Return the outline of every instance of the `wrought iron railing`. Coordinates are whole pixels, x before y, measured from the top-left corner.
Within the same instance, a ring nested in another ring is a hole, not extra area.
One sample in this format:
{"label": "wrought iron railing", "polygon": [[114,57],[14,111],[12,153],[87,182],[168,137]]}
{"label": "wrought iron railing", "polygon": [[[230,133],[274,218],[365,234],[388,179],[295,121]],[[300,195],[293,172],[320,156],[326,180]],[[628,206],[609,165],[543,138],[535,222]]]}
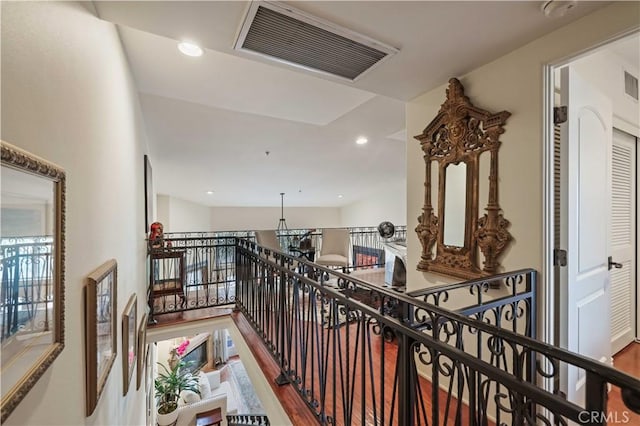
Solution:
{"label": "wrought iron railing", "polygon": [[237,414],[235,415],[227,415],[227,422],[228,426],[269,426],[270,424],[268,417],[266,415],[246,414]]}
{"label": "wrought iron railing", "polygon": [[532,338],[536,339],[536,274],[531,268],[508,273],[495,275],[488,278],[482,278],[454,284],[431,287],[406,293],[410,296],[436,306],[442,306],[459,314],[492,324]]}
{"label": "wrought iron railing", "polygon": [[[215,307],[234,303],[236,294],[235,267],[235,244],[236,238],[254,239],[253,231],[223,231],[225,232],[181,233],[166,233],[164,240],[165,245],[162,249],[150,251],[150,278],[148,290],[148,303],[150,310],[150,320],[158,315],[208,307]],[[350,269],[384,266],[384,239],[380,237],[376,227],[350,228],[352,253]],[[287,248],[310,230],[305,229],[287,230],[280,234],[282,247]],[[311,231],[312,247],[321,248],[321,231]],[[406,226],[397,226],[394,239],[406,238]]]}
{"label": "wrought iron railing", "polygon": [[200,238],[173,238],[165,240],[166,247],[161,250],[151,250],[150,255],[150,280],[148,290],[148,300],[151,320],[156,315],[230,304],[234,303],[236,295],[235,247],[236,237],[205,237]]}
{"label": "wrought iron railing", "polygon": [[[288,383],[294,387],[321,424],[478,425],[605,424],[607,417],[607,386],[620,388],[628,410],[640,411],[640,380],[588,358],[546,345],[516,332],[522,328],[535,336],[535,310],[533,305],[536,273],[530,269],[484,280],[488,286],[479,310],[466,305],[456,312],[411,296],[373,285],[356,278],[300,260],[281,252],[265,250],[248,240],[239,240],[237,251],[237,306],[252,325],[280,367],[279,383]],[[585,381],[585,391],[573,402],[563,399],[556,390],[548,391],[539,384],[558,377],[564,368],[577,368]],[[489,300],[492,285],[519,287],[523,289]],[[441,289],[431,293],[441,305],[444,297]],[[475,283],[465,287],[480,289],[484,295],[486,286]],[[463,286],[444,290],[450,294]]]}
{"label": "wrought iron railing", "polygon": [[53,287],[54,283],[52,277],[54,258],[52,252],[52,237],[41,237],[7,238],[0,239],[0,272],[2,281],[0,294],[1,326],[1,337],[2,341],[18,333],[36,333],[49,330],[50,312],[53,299]]}
{"label": "wrought iron railing", "polygon": [[[359,267],[366,267],[383,266],[385,262],[384,253],[384,244],[387,240],[379,235],[377,227],[371,226],[367,227],[350,227],[350,265],[349,269],[355,269]],[[320,229],[291,229],[278,232],[279,241],[284,251],[290,254],[295,254],[287,249],[291,246],[295,246],[301,237],[308,233],[311,240],[311,245],[319,252],[322,245],[322,233]],[[177,239],[192,239],[201,240],[213,238],[230,237],[247,238],[254,241],[254,231],[243,231],[190,232],[172,233],[165,233],[165,240],[170,241]],[[390,240],[394,241],[406,239],[406,225],[397,225],[393,236]]]}

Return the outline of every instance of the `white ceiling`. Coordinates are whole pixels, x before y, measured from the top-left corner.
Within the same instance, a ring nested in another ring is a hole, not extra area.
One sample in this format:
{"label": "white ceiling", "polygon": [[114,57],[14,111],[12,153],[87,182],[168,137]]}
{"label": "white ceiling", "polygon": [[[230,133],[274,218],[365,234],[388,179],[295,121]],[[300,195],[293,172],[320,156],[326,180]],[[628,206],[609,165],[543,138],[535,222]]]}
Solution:
{"label": "white ceiling", "polygon": [[[235,52],[232,47],[250,2],[166,2],[144,1],[136,2],[95,2],[100,18],[119,24],[120,35],[138,88],[151,149],[156,191],[211,206],[279,206],[281,192],[285,192],[285,206],[342,206],[379,191],[382,186],[404,182],[406,176],[404,102],[511,51],[517,47],[602,6],[605,2],[580,2],[566,18],[547,19],[540,11],[541,2],[487,2],[307,1],[286,3],[400,49],[399,53],[352,84]],[[177,51],[176,42],[188,38],[206,48],[201,58],[185,57]],[[355,146],[356,137],[367,135],[368,145]]]}

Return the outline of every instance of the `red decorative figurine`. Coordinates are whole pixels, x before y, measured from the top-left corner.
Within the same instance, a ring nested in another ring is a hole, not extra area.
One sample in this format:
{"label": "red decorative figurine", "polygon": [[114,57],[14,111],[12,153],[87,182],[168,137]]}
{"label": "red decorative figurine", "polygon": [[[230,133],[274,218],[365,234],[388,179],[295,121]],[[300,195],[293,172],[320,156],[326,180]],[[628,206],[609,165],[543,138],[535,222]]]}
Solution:
{"label": "red decorative figurine", "polygon": [[163,226],[161,222],[155,222],[150,225],[150,231],[148,240],[149,246],[151,250],[160,250],[164,248],[164,241]]}

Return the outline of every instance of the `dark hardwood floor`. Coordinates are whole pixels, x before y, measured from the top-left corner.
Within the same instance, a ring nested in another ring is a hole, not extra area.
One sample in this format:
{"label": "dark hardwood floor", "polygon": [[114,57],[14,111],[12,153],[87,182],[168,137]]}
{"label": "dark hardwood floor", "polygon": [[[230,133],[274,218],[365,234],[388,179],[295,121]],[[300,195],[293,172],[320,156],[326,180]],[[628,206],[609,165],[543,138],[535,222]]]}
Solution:
{"label": "dark hardwood floor", "polygon": [[[362,383],[361,364],[353,352],[353,361],[349,385],[354,387],[350,422],[343,417],[333,419],[336,425],[356,424],[360,425],[381,424],[381,414],[384,409],[384,424],[390,424],[389,417],[394,418],[393,424],[397,424],[398,412],[398,401],[392,401],[392,392],[396,376],[395,364],[397,353],[397,344],[380,338],[371,340],[370,353],[366,358],[367,368],[379,377],[374,384],[378,398],[376,407],[370,402],[362,406],[364,399],[360,387]],[[274,380],[280,373],[279,367],[243,314],[238,312],[231,315],[243,335],[262,370],[270,381],[271,386],[294,425],[311,424],[318,424],[318,420],[314,416],[304,400],[291,385],[278,386]],[[447,407],[447,393],[440,389],[438,393],[440,418],[437,424],[444,425],[455,425],[456,410],[460,407],[461,425],[470,424],[466,405],[458,406],[458,401],[452,397]],[[432,424],[432,387],[430,382],[420,376],[419,386],[424,402],[417,417],[423,421],[416,421],[414,425]],[[335,384],[328,378],[324,385],[329,389],[336,389],[327,393],[327,400],[319,402],[328,407],[330,412],[343,416],[344,411],[340,395],[342,384]],[[317,398],[320,393],[320,379],[309,370],[307,375],[300,378]],[[341,363],[349,353],[343,345],[340,349]],[[371,382],[367,381],[364,387],[366,393],[370,394],[372,387]],[[356,323],[348,326],[355,337]],[[386,361],[384,368],[380,363]],[[384,370],[384,376],[378,376]],[[490,420],[487,425],[492,426]],[[298,364],[303,360],[298,360]]]}
{"label": "dark hardwood floor", "polygon": [[180,312],[155,315],[156,324],[152,324],[148,325],[148,328],[161,327],[171,325],[176,325],[187,322],[200,321],[207,320],[218,317],[227,316],[231,314],[234,306],[226,306],[224,307],[218,307],[204,308]]}
{"label": "dark hardwood floor", "polygon": [[[628,409],[622,400],[620,389],[616,387],[612,387],[611,391],[609,392],[608,411],[610,421],[609,424],[616,424],[616,419],[618,424],[625,423],[631,425],[640,425],[640,414],[635,413]],[[640,378],[640,343],[633,343],[629,345],[619,352],[614,357],[614,367],[624,372],[637,378]]]}

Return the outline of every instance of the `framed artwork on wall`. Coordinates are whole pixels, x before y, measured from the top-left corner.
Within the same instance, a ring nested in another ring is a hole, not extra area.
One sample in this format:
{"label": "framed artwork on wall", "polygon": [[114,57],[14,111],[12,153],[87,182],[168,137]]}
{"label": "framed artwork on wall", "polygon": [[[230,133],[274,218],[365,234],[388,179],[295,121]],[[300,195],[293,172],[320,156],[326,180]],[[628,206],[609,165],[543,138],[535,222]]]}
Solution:
{"label": "framed artwork on wall", "polygon": [[154,384],[152,381],[154,373],[154,366],[152,362],[155,355],[152,354],[152,350],[154,354],[156,353],[155,348],[157,343],[153,343],[153,345],[147,345],[147,350],[145,362],[146,367],[145,376],[145,391],[153,398],[154,392],[151,392],[152,389],[154,389]]}
{"label": "framed artwork on wall", "polygon": [[86,417],[90,416],[95,409],[115,360],[117,351],[117,262],[111,259],[89,274],[87,286],[85,288],[85,348],[86,380]]}
{"label": "framed artwork on wall", "polygon": [[133,371],[136,365],[137,353],[137,299],[136,294],[132,294],[122,314],[122,351],[123,373],[123,395],[126,395],[128,392]]}
{"label": "framed artwork on wall", "polygon": [[146,360],[148,349],[146,342],[147,315],[146,313],[142,316],[138,330],[137,372],[136,390],[139,390],[144,376],[144,371],[146,364]]}
{"label": "framed artwork on wall", "polygon": [[149,233],[150,225],[153,221],[154,199],[153,193],[152,176],[152,169],[150,161],[148,155],[144,155],[144,170],[145,210],[145,233]]}

